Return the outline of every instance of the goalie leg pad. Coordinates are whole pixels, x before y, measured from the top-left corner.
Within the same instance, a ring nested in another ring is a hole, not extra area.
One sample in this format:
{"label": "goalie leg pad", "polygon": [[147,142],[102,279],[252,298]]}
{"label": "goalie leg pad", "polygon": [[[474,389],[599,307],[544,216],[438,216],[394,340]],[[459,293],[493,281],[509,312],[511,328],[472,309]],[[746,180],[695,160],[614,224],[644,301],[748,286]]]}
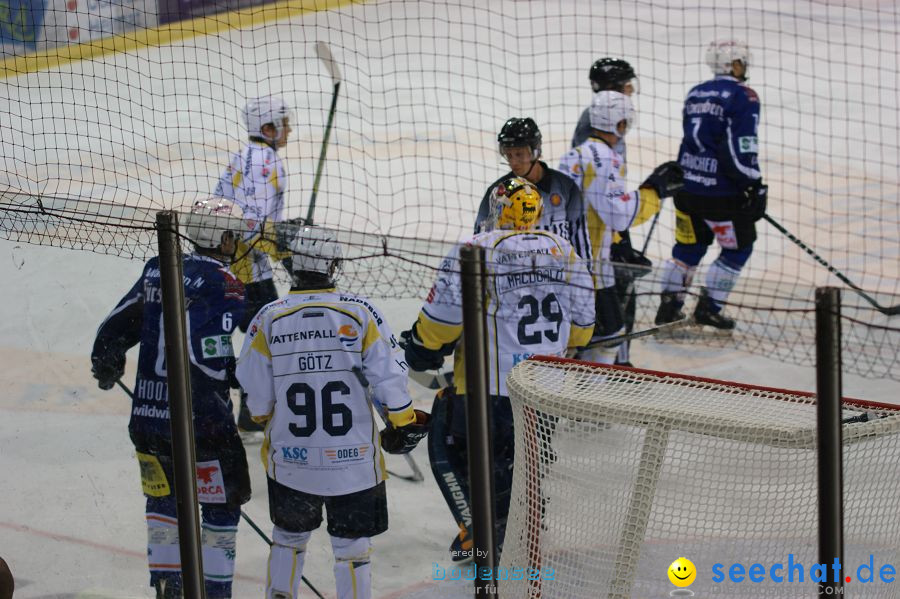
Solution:
{"label": "goalie leg pad", "polygon": [[338,599],[371,599],[372,595],[371,586],[371,575],[370,556],[372,548],[370,537],[347,538],[332,536],[331,541],[335,559],[334,570],[336,585],[336,594]]}
{"label": "goalie leg pad", "polygon": [[273,529],[273,544],[270,549],[270,554],[268,567],[266,593],[266,599],[282,599],[297,598],[304,565],[306,548],[311,536],[311,531],[303,532],[290,532],[276,525]]}
{"label": "goalie leg pad", "polygon": [[432,406],[431,419],[432,430],[427,440],[430,466],[436,482],[456,522],[467,529],[471,527],[471,516],[469,504],[467,458],[464,441],[453,436],[450,427],[455,396],[446,388],[437,394]]}

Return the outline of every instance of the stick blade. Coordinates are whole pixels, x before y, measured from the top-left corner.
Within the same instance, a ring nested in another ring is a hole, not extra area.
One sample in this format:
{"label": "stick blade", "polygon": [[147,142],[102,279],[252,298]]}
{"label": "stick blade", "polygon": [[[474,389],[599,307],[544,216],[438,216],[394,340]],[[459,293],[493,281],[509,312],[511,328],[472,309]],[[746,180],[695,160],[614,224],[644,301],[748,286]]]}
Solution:
{"label": "stick blade", "polygon": [[324,64],[330,75],[335,85],[341,82],[341,74],[337,64],[334,59],[329,47],[325,42],[319,41],[316,44],[316,55]]}

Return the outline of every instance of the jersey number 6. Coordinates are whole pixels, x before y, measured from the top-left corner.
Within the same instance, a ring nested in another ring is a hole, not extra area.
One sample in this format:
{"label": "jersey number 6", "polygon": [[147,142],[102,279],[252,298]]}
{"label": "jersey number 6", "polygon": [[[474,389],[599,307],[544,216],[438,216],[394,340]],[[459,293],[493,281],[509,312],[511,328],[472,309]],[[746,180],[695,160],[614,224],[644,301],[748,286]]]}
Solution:
{"label": "jersey number 6", "polygon": [[[323,428],[330,436],[343,436],[352,428],[352,411],[347,405],[333,402],[334,394],[347,395],[351,393],[350,388],[342,381],[330,381],[323,386],[321,393],[322,415]],[[287,405],[294,414],[303,417],[305,422],[302,426],[294,423],[289,423],[289,429],[292,434],[298,437],[308,437],[312,435],[316,428],[317,403],[315,390],[307,384],[302,382],[292,384],[287,390]]]}

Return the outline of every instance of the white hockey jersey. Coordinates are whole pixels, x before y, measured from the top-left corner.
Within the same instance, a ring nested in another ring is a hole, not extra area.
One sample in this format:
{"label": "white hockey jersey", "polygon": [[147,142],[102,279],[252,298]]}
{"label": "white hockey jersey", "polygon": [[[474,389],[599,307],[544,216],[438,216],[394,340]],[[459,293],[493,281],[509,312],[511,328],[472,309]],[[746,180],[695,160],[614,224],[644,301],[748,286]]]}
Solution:
{"label": "white hockey jersey", "polygon": [[366,298],[332,289],[308,291],[295,291],[263,308],[251,322],[236,369],[237,378],[249,395],[247,404],[254,418],[269,416],[261,452],[268,476],[286,486],[311,494],[330,496],[347,494],[373,487],[385,479],[385,472],[378,431],[364,382],[371,386],[374,396],[387,410],[390,421],[396,426],[403,426],[416,420],[407,389],[407,370],[403,355],[385,320]]}
{"label": "white hockey jersey", "polygon": [[[259,237],[264,223],[280,222],[283,218],[284,198],[287,182],[286,174],[281,160],[273,148],[263,142],[249,141],[242,151],[233,154],[227,167],[220,178],[214,195],[232,201],[241,209],[247,228],[244,234],[244,241],[250,244]],[[273,274],[267,253],[254,246],[247,257],[250,263],[250,280],[241,279],[246,283],[272,278]]]}
{"label": "white hockey jersey", "polygon": [[626,191],[626,169],[624,159],[601,139],[592,137],[582,144],[569,150],[561,160],[559,170],[571,177],[582,189],[587,212],[587,225],[592,251],[592,269],[598,289],[614,286],[615,282],[613,270],[610,260],[610,247],[615,231],[622,231],[646,221],[660,210],[660,199],[653,189],[645,189]]}
{"label": "white hockey jersey", "polygon": [[[527,231],[495,230],[475,235],[467,242],[456,246],[443,261],[439,275],[427,298],[418,318],[417,331],[426,348],[436,349],[459,338],[462,333],[461,285],[459,251],[465,243],[482,246],[486,251],[487,285],[487,317],[489,388],[490,395],[507,396],[506,378],[513,366],[535,354],[564,356],[567,348],[581,346],[587,343],[593,331],[595,314],[593,286],[586,262],[578,256],[569,242],[552,232],[539,230]],[[466,387],[461,343],[455,350],[455,386],[462,391]]]}

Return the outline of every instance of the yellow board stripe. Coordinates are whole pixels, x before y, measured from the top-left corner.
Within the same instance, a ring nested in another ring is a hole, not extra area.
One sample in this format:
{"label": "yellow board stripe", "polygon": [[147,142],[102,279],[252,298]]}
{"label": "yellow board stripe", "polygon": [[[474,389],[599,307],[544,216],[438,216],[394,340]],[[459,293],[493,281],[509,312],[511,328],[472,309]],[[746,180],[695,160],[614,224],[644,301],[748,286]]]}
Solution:
{"label": "yellow board stripe", "polygon": [[7,78],[61,66],[73,62],[97,58],[109,54],[125,52],[142,48],[166,45],[204,35],[212,35],[226,30],[249,28],[269,22],[283,20],[307,13],[331,10],[355,3],[360,3],[364,0],[281,0],[271,4],[175,22],[153,28],[133,30],[122,34],[77,44],[59,46],[24,56],[9,58],[0,62],[0,79]]}

